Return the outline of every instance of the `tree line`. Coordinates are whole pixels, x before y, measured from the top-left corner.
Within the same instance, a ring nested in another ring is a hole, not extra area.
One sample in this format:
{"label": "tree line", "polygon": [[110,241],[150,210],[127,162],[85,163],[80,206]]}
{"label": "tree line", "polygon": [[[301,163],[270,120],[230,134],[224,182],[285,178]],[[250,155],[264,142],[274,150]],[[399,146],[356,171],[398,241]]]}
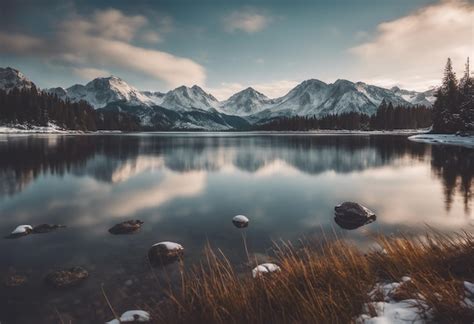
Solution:
{"label": "tree line", "polygon": [[298,131],[315,130],[319,129],[328,130],[385,130],[406,129],[427,128],[431,126],[432,113],[432,109],[422,106],[409,107],[403,106],[395,106],[383,100],[376,113],[371,116],[355,112],[344,113],[337,115],[328,115],[320,117],[314,116],[297,116],[275,119],[257,127],[259,130],[278,131],[283,130]]}
{"label": "tree line", "polygon": [[139,130],[139,121],[134,117],[124,113],[119,112],[111,113],[101,110],[95,111],[86,101],[72,102],[68,100],[61,100],[57,95],[44,92],[39,90],[34,85],[30,88],[15,88],[8,92],[0,89],[0,124],[12,125],[47,126],[52,123],[64,129],[86,131],[107,130]]}

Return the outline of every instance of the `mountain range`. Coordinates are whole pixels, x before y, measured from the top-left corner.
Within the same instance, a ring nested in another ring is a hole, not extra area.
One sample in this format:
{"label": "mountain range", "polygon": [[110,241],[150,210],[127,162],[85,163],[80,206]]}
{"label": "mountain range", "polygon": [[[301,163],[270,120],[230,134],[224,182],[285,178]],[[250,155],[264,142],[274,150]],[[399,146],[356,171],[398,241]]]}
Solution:
{"label": "mountain range", "polygon": [[[197,85],[191,87],[181,86],[165,93],[139,90],[118,77],[111,76],[104,78],[97,78],[84,85],[77,84],[65,89],[60,87],[42,90],[56,95],[60,98],[74,102],[82,100],[87,101],[92,107],[106,111],[125,112],[138,117],[143,129],[196,129],[217,130],[240,129],[256,124],[264,123],[275,118],[298,116],[321,116],[351,112],[356,112],[373,115],[383,100],[398,105],[410,106],[419,105],[431,106],[434,101],[434,89],[423,92],[405,90],[395,87],[388,89],[360,82],[354,82],[339,79],[333,83],[327,83],[314,79],[304,81],[281,97],[272,99],[250,87],[233,95],[226,100],[220,101]],[[18,70],[9,67],[0,69],[0,88],[9,91],[14,88],[29,88],[35,85]]]}

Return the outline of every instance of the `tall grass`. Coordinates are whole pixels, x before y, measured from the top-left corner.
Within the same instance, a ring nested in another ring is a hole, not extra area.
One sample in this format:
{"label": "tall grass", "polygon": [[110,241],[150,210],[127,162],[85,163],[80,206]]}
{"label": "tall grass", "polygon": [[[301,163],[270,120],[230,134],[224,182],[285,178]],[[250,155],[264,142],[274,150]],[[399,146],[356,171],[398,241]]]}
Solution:
{"label": "tall grass", "polygon": [[352,323],[362,311],[365,304],[371,301],[367,294],[377,282],[400,281],[402,276],[410,276],[413,280],[402,285],[394,298],[405,299],[423,297],[424,304],[419,306],[437,322],[468,323],[474,322],[474,312],[461,302],[464,292],[462,286],[463,280],[474,281],[474,239],[471,234],[465,233],[448,236],[432,232],[420,238],[412,239],[405,237],[400,238],[378,237],[378,242],[383,248],[382,252],[373,250],[365,254],[352,245],[341,240],[330,242],[317,247],[307,246],[296,248],[288,244],[279,244],[275,246],[276,263],[280,265],[282,272],[253,279],[249,273],[236,273],[230,263],[220,251],[206,247],[206,260],[191,270],[183,273],[181,287],[170,289],[168,301],[153,308],[152,313],[157,322],[168,323]]}

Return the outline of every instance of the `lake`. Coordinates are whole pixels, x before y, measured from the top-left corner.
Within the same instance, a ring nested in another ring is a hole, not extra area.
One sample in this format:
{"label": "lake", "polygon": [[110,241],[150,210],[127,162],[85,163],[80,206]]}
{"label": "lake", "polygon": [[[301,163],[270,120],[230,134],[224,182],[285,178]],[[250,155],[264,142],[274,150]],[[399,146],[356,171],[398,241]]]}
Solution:
{"label": "lake", "polygon": [[[132,309],[143,300],[158,302],[163,295],[158,278],[179,276],[178,265],[171,265],[166,269],[151,269],[146,258],[147,249],[158,241],[175,241],[185,246],[185,266],[198,262],[207,243],[222,250],[239,269],[245,269],[244,232],[251,258],[265,259],[275,241],[316,241],[336,236],[356,244],[363,250],[374,246],[374,234],[404,234],[417,236],[427,231],[427,225],[442,232],[465,230],[473,233],[472,189],[474,180],[474,150],[460,147],[415,143],[400,135],[340,135],[260,133],[144,133],[139,134],[67,135],[0,135],[0,233],[6,236],[19,224],[63,224],[68,227],[46,234],[31,235],[12,240],[0,239],[0,273],[2,280],[13,274],[24,274],[29,280],[24,286],[11,288],[0,285],[0,322],[5,323],[50,323],[58,320],[58,312],[66,323],[70,318],[76,323],[99,322],[114,318],[105,303],[101,287],[118,310]],[[344,201],[355,201],[367,206],[378,215],[375,222],[351,231],[340,228],[334,221],[334,206]],[[44,285],[43,278],[50,270],[75,265],[84,266],[91,275],[83,285],[65,291],[50,289]],[[145,222],[140,232],[132,235],[110,235],[107,230],[115,224],[128,219],[139,219]],[[239,213],[250,217],[250,226],[244,230],[235,228],[230,220]]]}

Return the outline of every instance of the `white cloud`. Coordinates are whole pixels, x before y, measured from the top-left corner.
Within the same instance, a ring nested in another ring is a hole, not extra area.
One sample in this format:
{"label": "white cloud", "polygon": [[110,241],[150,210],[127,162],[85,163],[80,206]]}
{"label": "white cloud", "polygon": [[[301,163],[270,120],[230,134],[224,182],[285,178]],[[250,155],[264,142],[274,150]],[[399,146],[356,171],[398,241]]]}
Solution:
{"label": "white cloud", "polygon": [[222,83],[217,87],[212,88],[208,88],[208,91],[218,99],[223,100],[228,99],[232,95],[250,86],[256,90],[264,94],[270,98],[276,98],[284,95],[287,93],[299,83],[297,81],[283,80],[279,80],[274,82],[262,83],[257,83],[249,85],[244,85],[240,83]]}
{"label": "white cloud", "polygon": [[109,76],[111,73],[105,70],[98,69],[92,68],[73,68],[73,72],[77,75],[86,80],[89,80],[94,79],[98,77],[102,77]]}
{"label": "white cloud", "polygon": [[271,18],[253,9],[246,8],[240,11],[235,11],[228,16],[224,18],[223,22],[226,30],[232,32],[239,30],[249,33],[254,33],[262,30],[271,22]]}
{"label": "white cloud", "polygon": [[354,72],[358,79],[363,79],[369,82],[389,78],[397,81],[396,83],[408,88],[421,90],[439,84],[447,57],[452,57],[455,66],[461,72],[467,56],[474,57],[473,30],[474,4],[461,0],[450,0],[437,3],[420,9],[405,16],[392,21],[381,23],[372,39],[350,49],[351,53],[359,59],[358,68]]}
{"label": "white cloud", "polygon": [[[203,67],[190,59],[180,57],[161,51],[133,45],[133,41],[138,35],[148,34],[148,40],[155,41],[159,40],[159,34],[144,30],[148,24],[147,18],[143,16],[128,16],[115,9],[109,9],[102,11],[97,11],[89,17],[81,16],[73,16],[59,23],[52,39],[39,39],[28,35],[18,34],[12,37],[0,32],[0,41],[4,41],[10,46],[0,47],[0,52],[11,52],[21,55],[37,56],[39,52],[45,58],[70,66],[74,73],[84,76],[88,74],[92,75],[104,69],[110,70],[118,68],[133,71],[166,82],[168,86],[173,87],[181,85],[204,84],[206,75]],[[168,26],[170,21],[166,20]]]}
{"label": "white cloud", "polygon": [[151,31],[148,32],[144,33],[143,33],[141,37],[141,39],[150,44],[153,44],[158,43],[162,41],[161,35],[159,33]]}

